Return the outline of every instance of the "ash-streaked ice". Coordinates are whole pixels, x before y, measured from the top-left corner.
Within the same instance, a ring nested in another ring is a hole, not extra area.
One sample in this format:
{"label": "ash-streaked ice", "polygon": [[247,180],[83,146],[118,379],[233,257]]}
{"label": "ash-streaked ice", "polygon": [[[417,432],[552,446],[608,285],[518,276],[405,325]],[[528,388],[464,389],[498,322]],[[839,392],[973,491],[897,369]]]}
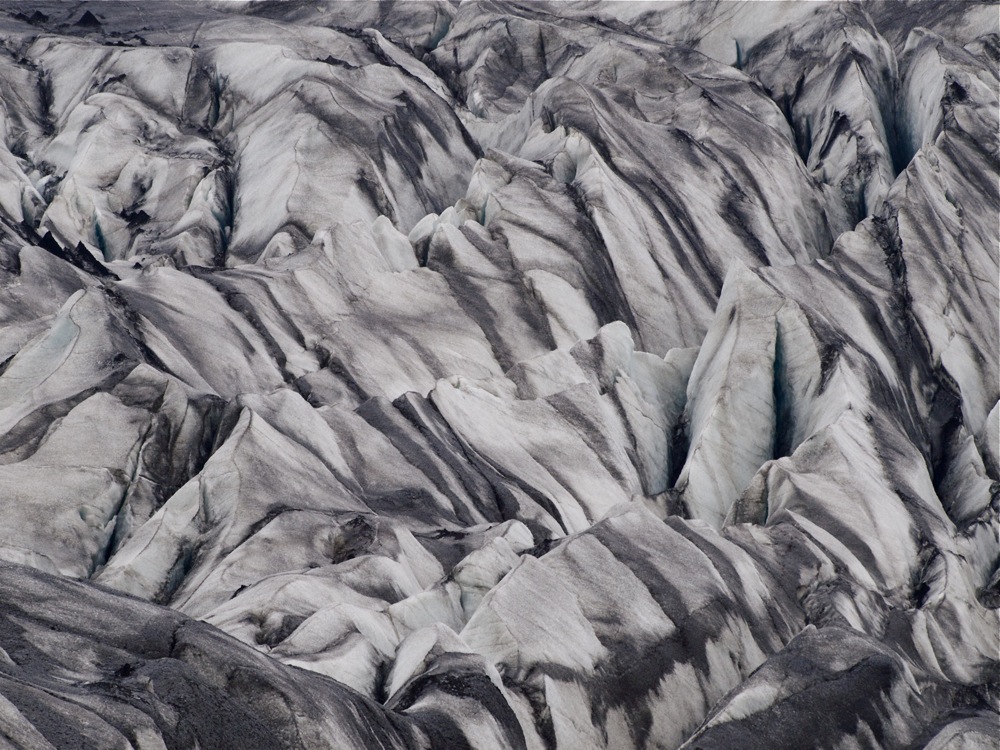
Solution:
{"label": "ash-streaked ice", "polygon": [[996,3],[894,0],[874,2],[533,2],[508,0],[357,2],[4,2],[0,18],[0,747],[22,750],[268,750],[643,750],[984,750],[1000,746],[1000,188],[1000,17]]}

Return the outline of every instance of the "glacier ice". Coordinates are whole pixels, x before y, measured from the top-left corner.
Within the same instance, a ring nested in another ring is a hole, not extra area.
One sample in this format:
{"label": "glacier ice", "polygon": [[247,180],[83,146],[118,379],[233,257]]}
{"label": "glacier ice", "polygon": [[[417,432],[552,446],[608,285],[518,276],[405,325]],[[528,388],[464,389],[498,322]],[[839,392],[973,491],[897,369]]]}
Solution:
{"label": "glacier ice", "polygon": [[397,748],[551,750],[698,748],[993,748],[1000,742],[1000,189],[1000,29],[995,4],[947,0],[860,2],[356,2],[124,3],[0,2],[0,746],[16,748]]}

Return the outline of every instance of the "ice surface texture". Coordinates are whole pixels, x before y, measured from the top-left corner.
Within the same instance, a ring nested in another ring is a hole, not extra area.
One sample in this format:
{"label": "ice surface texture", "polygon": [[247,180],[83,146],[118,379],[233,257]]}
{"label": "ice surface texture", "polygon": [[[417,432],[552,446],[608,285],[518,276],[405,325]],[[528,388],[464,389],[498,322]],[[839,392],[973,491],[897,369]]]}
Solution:
{"label": "ice surface texture", "polygon": [[998,7],[982,3],[644,3],[412,2],[391,3],[0,2],[0,748],[392,748],[454,750],[996,748],[1000,742],[998,262],[999,236]]}

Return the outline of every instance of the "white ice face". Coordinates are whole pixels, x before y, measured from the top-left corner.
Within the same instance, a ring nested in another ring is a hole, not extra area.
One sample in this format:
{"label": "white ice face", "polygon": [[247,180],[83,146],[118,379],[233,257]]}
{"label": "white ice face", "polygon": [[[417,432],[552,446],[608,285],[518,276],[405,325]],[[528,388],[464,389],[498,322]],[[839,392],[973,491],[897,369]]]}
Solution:
{"label": "white ice face", "polygon": [[997,747],[1000,636],[1000,254],[1000,29],[994,5],[961,3],[449,2],[58,3],[0,3],[0,746],[20,748],[389,748],[567,750]]}

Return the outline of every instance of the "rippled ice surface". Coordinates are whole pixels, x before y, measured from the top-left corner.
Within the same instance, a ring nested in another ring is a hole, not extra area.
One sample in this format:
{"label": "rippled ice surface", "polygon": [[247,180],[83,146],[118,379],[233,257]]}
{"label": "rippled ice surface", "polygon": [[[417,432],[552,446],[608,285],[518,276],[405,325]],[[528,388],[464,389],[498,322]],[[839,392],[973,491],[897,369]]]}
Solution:
{"label": "rippled ice surface", "polygon": [[998,311],[1000,22],[995,5],[959,2],[800,3],[282,2],[6,2],[0,14],[0,748],[273,748],[598,749],[996,748],[1000,742],[1000,443]]}

